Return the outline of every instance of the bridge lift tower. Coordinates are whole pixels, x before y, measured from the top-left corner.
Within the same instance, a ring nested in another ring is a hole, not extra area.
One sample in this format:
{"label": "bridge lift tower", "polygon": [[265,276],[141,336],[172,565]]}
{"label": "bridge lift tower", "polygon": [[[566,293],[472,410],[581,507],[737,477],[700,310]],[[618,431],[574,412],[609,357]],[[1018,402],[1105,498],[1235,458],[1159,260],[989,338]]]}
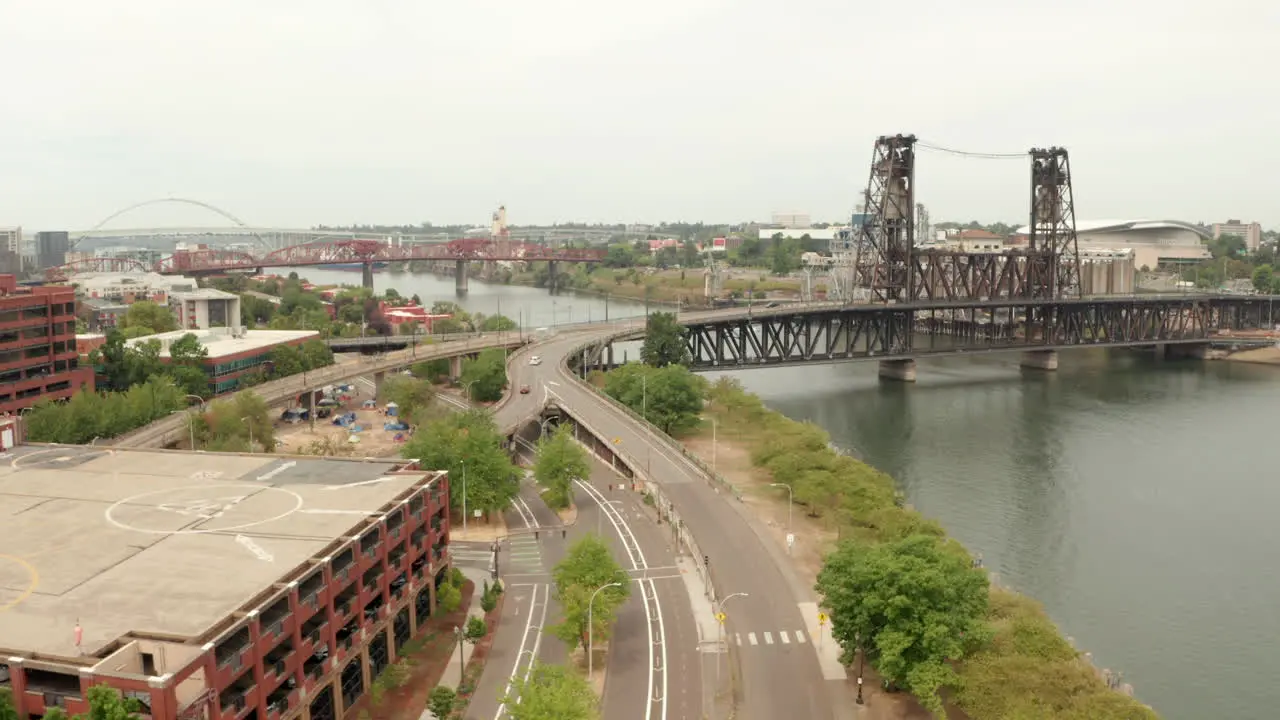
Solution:
{"label": "bridge lift tower", "polygon": [[860,285],[869,288],[872,302],[904,302],[913,299],[915,277],[913,262],[915,203],[914,194],[914,166],[916,137],[912,135],[879,136],[874,148],[869,181],[865,195],[865,213],[869,216],[861,227],[854,227],[856,249],[855,272]]}

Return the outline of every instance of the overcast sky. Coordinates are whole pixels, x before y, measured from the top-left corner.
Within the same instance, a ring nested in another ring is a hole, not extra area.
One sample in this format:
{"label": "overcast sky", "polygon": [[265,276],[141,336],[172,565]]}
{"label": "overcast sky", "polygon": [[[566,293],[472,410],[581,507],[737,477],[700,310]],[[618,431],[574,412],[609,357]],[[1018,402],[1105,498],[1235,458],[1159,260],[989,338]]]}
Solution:
{"label": "overcast sky", "polygon": [[[1239,217],[1280,228],[1280,56],[1272,44],[1280,29],[1280,4],[1272,0],[1028,2],[1024,0],[865,2],[858,0],[346,0],[0,0],[0,224],[36,229],[85,229],[124,206],[157,197],[189,197],[220,206],[253,225],[303,227],[321,223],[484,222],[504,202],[515,225],[558,221],[768,220],[771,211],[808,211],[817,220],[839,220],[862,200],[873,139],[880,134],[913,133],[932,144],[985,152],[1015,152],[1054,143],[1070,149],[1079,219],[1154,217],[1209,222]],[[1027,161],[963,159],[922,151],[917,161],[918,196],[935,219],[1021,222],[1027,214]],[[228,224],[200,208],[159,205],[124,215],[108,227]]]}

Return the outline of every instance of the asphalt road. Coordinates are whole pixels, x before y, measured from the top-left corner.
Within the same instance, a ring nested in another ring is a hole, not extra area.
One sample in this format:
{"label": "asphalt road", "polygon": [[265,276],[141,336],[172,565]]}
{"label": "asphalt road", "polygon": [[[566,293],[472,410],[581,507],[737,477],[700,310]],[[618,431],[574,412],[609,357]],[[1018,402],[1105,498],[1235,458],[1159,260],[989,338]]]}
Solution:
{"label": "asphalt road", "polygon": [[[609,331],[600,327],[565,333],[513,353],[509,370],[514,385],[530,384],[530,394],[516,395],[494,415],[499,427],[507,427],[532,417],[549,397],[585,418],[596,430],[614,439],[624,452],[647,463],[651,476],[676,507],[703,552],[709,557],[712,577],[719,597],[746,592],[727,608],[726,634],[734,643],[741,674],[739,718],[770,720],[782,717],[825,718],[844,717],[844,682],[824,680],[818,663],[817,652],[798,603],[813,601],[808,589],[793,582],[772,561],[771,552],[743,514],[729,504],[734,501],[713,490],[702,472],[690,464],[677,450],[667,447],[591,390],[583,388],[559,367],[564,356],[585,339]],[[529,358],[536,354],[544,360],[540,365],[529,365]]]}

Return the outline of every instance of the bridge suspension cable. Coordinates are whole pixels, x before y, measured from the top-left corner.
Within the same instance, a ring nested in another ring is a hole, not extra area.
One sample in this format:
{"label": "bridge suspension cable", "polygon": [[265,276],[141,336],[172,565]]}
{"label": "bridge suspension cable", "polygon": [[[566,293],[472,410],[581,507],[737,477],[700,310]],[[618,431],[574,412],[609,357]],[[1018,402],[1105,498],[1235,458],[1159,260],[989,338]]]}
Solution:
{"label": "bridge suspension cable", "polygon": [[936,152],[975,159],[997,159],[1001,160],[1016,159],[1026,160],[1029,156],[1029,152],[1009,153],[1004,153],[958,150],[927,142],[917,139],[916,147]]}

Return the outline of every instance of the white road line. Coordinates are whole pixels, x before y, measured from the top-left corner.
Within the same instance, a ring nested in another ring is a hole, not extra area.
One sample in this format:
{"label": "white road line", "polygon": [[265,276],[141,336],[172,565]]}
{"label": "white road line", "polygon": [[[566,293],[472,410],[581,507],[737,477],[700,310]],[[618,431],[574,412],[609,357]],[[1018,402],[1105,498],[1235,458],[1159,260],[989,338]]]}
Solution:
{"label": "white road line", "polygon": [[757,645],[757,640],[756,636],[754,632],[748,634],[748,638],[750,645],[754,646]]}
{"label": "white road line", "polygon": [[802,644],[806,642],[807,638],[803,631],[795,631],[795,634],[797,643]]}
{"label": "white road line", "polygon": [[772,636],[770,632],[764,632],[763,635],[764,640],[767,645],[773,645],[773,640]]}
{"label": "white road line", "polygon": [[742,639],[740,634],[735,633],[734,637],[735,641],[736,646],[741,646],[742,644]]}
{"label": "white road line", "polygon": [[[510,694],[514,681],[519,669],[519,662],[525,651],[525,646],[528,640],[529,632],[532,627],[533,620],[537,604],[536,600],[539,589],[546,586],[534,586],[533,592],[529,607],[529,613],[518,654],[513,664],[513,668],[504,692],[504,697]],[[505,713],[505,702],[500,704],[494,719],[497,720]]]}
{"label": "white road line", "polygon": [[790,639],[786,631],[780,631],[779,636],[782,644],[790,644]]}

